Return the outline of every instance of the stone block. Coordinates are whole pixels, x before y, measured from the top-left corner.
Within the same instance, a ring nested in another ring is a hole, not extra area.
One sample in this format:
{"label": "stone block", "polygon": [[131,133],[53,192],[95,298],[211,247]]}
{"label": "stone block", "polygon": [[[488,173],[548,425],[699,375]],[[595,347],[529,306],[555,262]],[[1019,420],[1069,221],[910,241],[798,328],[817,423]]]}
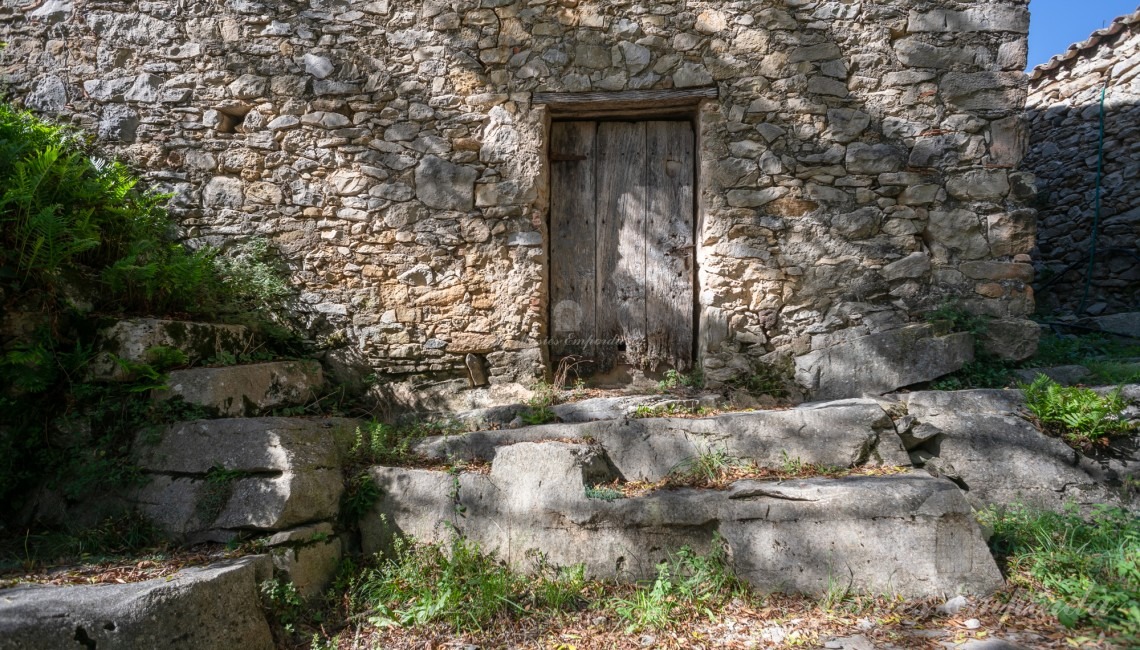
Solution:
{"label": "stone block", "polygon": [[989,245],[983,233],[978,215],[967,210],[957,209],[948,211],[930,211],[925,231],[929,241],[934,245],[943,247],[967,260],[973,260],[985,257],[989,254]]}
{"label": "stone block", "polygon": [[27,108],[52,115],[60,113],[66,107],[68,100],[66,84],[62,79],[56,76],[49,75],[38,80],[34,88],[24,100],[24,104]]}
{"label": "stone block", "polygon": [[1011,212],[987,215],[987,237],[992,255],[999,258],[1029,253],[1036,246],[1037,234],[1037,216],[1034,210],[1019,210]]}
{"label": "stone block", "polygon": [[1012,112],[1021,110],[1026,96],[1027,76],[1020,72],[950,72],[944,76],[939,90],[945,102],[955,108],[965,111],[999,111]]}
{"label": "stone block", "polygon": [[955,371],[973,359],[973,337],[966,332],[936,337],[930,325],[915,325],[870,335],[801,356],[796,358],[796,379],[818,399],[835,399],[858,396],[865,393],[882,394],[905,386],[932,380]]}
{"label": "stone block", "polygon": [[70,586],[26,585],[0,591],[0,650],[54,650],[82,645],[107,650],[162,647],[174,650],[230,650],[234,648],[271,650],[276,646],[260,602],[258,584],[271,576],[266,556],[253,556],[200,567],[185,568],[172,576],[135,583]]}
{"label": "stone block", "polygon": [[1031,357],[1036,354],[1040,335],[1040,328],[1037,323],[1029,320],[1015,319],[995,319],[987,322],[985,329],[980,335],[979,339],[985,351],[1001,359],[1012,361],[1020,361]]}
{"label": "stone block", "polygon": [[350,446],[357,421],[338,419],[309,420],[293,418],[239,418],[178,423],[157,434],[141,432],[133,445],[133,458],[149,480],[131,497],[141,512],[172,537],[193,542],[205,540],[227,541],[240,531],[278,531],[336,517],[344,482],[339,464]]}
{"label": "stone block", "polygon": [[342,541],[336,537],[329,538],[299,546],[281,547],[272,550],[271,554],[275,568],[281,573],[283,578],[293,583],[302,599],[311,603],[319,600],[334,578],[342,556]]}
{"label": "stone block", "polygon": [[97,355],[88,367],[89,380],[117,381],[129,379],[129,375],[114,358],[136,363],[149,363],[149,350],[158,347],[172,348],[180,351],[186,356],[188,363],[196,363],[226,355],[237,355],[245,353],[252,349],[256,343],[253,333],[243,326],[214,324],[144,318],[120,321],[114,325],[99,332],[96,342]]}
{"label": "stone block", "polygon": [[879,144],[853,143],[847,147],[845,163],[848,172],[852,174],[876,174],[899,171],[903,166],[905,158],[901,151],[892,145]]}
{"label": "stone block", "polygon": [[1140,338],[1140,312],[1127,312],[1095,317],[1093,321],[1100,330],[1112,334]]}
{"label": "stone block", "polygon": [[[523,442],[547,440],[592,440],[602,448],[618,472],[629,480],[659,481],[679,465],[709,451],[722,450],[765,467],[779,467],[788,458],[797,458],[806,463],[846,467],[865,461],[877,443],[881,431],[894,429],[883,410],[873,401],[852,400],[842,402],[806,405],[790,410],[731,414],[707,418],[649,418],[609,420],[581,423],[560,423],[519,429],[493,430],[425,439],[414,447],[415,452],[435,459],[493,460],[501,448]],[[813,431],[812,437],[803,437],[802,431]]]}
{"label": "stone block", "polygon": [[931,268],[930,256],[924,252],[916,252],[887,265],[882,269],[881,273],[886,280],[891,281],[921,277],[929,272]]}
{"label": "stone block", "polygon": [[980,32],[1012,32],[1027,35],[1029,27],[1029,12],[1027,7],[1007,7],[987,5],[960,10],[938,9],[929,11],[911,10],[908,16],[907,28],[909,32],[959,33]]}
{"label": "stone block", "polygon": [[1023,400],[1020,391],[973,390],[953,392],[920,391],[901,395],[909,413],[921,422],[935,426],[942,431],[937,447],[929,451],[937,458],[953,467],[959,479],[967,489],[966,496],[975,507],[1020,503],[1059,510],[1067,500],[1085,504],[1109,501],[1109,497],[1088,464],[1080,461],[1080,455],[1059,439],[1044,435],[1022,416]]}
{"label": "stone block", "polygon": [[285,361],[233,366],[174,370],[169,373],[166,389],[154,391],[153,396],[156,400],[179,398],[188,403],[203,407],[215,416],[234,417],[257,415],[272,408],[305,404],[313,399],[324,380],[320,364],[315,361]]}
{"label": "stone block", "polygon": [[418,199],[431,208],[446,210],[470,211],[474,209],[474,184],[478,174],[474,168],[449,162],[433,155],[429,155],[424,157],[415,170],[416,194]]}
{"label": "stone block", "polygon": [[231,177],[218,176],[211,179],[202,190],[202,202],[205,207],[234,209],[241,208],[244,203],[244,185],[240,179]]}
{"label": "stone block", "polygon": [[1007,171],[1002,170],[973,170],[948,177],[946,187],[948,193],[955,198],[967,201],[996,201],[1005,198],[1010,190]]}

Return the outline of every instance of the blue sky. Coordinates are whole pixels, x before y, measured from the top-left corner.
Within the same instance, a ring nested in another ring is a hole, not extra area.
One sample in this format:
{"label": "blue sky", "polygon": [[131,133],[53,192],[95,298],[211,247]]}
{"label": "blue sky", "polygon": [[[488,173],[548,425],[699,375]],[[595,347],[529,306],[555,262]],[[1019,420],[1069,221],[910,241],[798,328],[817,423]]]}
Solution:
{"label": "blue sky", "polygon": [[1108,25],[1115,17],[1136,11],[1140,0],[1030,0],[1031,19],[1028,64],[1030,69],[1067,49],[1070,44],[1084,40],[1094,31]]}

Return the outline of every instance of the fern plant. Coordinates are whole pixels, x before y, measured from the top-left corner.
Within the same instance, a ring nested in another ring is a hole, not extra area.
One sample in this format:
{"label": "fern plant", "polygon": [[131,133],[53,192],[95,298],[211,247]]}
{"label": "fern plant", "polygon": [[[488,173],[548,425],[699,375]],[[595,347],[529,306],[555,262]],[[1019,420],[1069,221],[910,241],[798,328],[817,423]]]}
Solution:
{"label": "fern plant", "polygon": [[1118,388],[1103,396],[1088,388],[1062,386],[1046,376],[1039,374],[1032,383],[1019,385],[1025,395],[1027,407],[1046,431],[1060,435],[1073,446],[1087,447],[1097,444],[1105,444],[1111,437],[1123,434],[1135,428],[1135,423],[1128,422],[1122,415],[1127,404]]}

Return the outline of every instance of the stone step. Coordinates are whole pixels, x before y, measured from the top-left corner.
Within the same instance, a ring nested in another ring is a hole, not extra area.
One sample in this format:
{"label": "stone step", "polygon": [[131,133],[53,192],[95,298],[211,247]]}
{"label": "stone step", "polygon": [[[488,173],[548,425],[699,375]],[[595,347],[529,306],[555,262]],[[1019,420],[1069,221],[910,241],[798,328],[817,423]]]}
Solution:
{"label": "stone step", "polygon": [[684,545],[706,553],[714,543],[726,543],[734,572],[759,590],[822,593],[836,583],[860,592],[925,596],[955,592],[988,593],[1002,586],[1002,578],[960,489],[950,481],[923,474],[768,482],[740,480],[726,490],[674,489],[610,501],[588,498],[586,489],[617,477],[616,470],[597,445],[553,441],[517,443],[497,450],[489,475],[375,466],[371,471],[382,497],[361,523],[363,549],[367,554],[388,549],[397,535],[409,535],[421,541],[446,541],[457,532],[523,571],[533,565],[529,552],[538,551],[556,566],[584,564],[589,577],[635,581],[653,577],[657,563]]}
{"label": "stone step", "polygon": [[131,496],[141,513],[157,524],[169,537],[181,541],[228,541],[243,533],[282,531],[316,521],[335,519],[343,486],[341,464],[349,450],[358,421],[338,418],[269,418],[212,419],[178,423],[158,432],[141,432],[133,444],[133,459],[148,481]]}
{"label": "stone step", "polygon": [[892,419],[877,401],[869,399],[853,399],[804,405],[786,410],[733,413],[704,418],[626,418],[577,423],[561,423],[502,430],[493,430],[427,438],[414,445],[413,452],[437,460],[491,461],[502,448],[521,442],[551,440],[593,441],[600,445],[625,480],[658,481],[683,462],[710,451],[721,451],[738,458],[751,460],[763,467],[778,467],[789,461],[849,468],[871,459],[906,465],[911,462],[901,448]]}
{"label": "stone step", "polygon": [[174,348],[185,354],[189,363],[193,364],[228,355],[235,357],[253,352],[257,344],[255,335],[247,328],[243,326],[143,318],[120,321],[98,333],[96,345],[97,354],[88,367],[89,381],[123,381],[129,378],[128,373],[116,362],[116,358],[136,363],[149,363],[148,351],[156,347]]}
{"label": "stone step", "polygon": [[188,403],[204,407],[211,415],[225,417],[255,416],[274,408],[302,405],[315,400],[324,381],[320,364],[314,360],[301,361],[283,361],[221,367],[193,368],[171,371],[168,376],[167,389],[154,392],[153,397],[160,400],[178,397]]}
{"label": "stone step", "polygon": [[0,591],[0,650],[57,650],[61,648],[162,648],[172,650],[230,650],[236,648],[253,650],[274,648],[273,636],[260,603],[258,584],[272,577],[273,565],[268,556],[251,556],[205,566],[186,568],[171,576],[136,583],[69,586],[26,585]]}
{"label": "stone step", "polygon": [[[664,408],[670,405],[687,408],[705,406],[712,407],[724,400],[720,394],[708,394],[690,398],[682,398],[659,394],[646,395],[627,395],[607,397],[596,397],[553,405],[549,408],[560,423],[576,423],[617,419],[634,416],[640,408]],[[471,429],[495,429],[519,424],[522,415],[533,408],[526,404],[518,403],[499,406],[437,414],[437,418],[457,421]]]}

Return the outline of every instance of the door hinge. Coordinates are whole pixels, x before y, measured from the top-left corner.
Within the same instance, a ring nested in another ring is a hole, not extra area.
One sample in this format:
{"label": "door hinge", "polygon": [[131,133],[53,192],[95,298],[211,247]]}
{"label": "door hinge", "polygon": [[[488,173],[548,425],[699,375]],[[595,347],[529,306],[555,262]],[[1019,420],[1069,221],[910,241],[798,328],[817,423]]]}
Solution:
{"label": "door hinge", "polygon": [[576,161],[584,161],[588,159],[587,156],[583,155],[565,154],[551,153],[550,158],[551,162]]}

